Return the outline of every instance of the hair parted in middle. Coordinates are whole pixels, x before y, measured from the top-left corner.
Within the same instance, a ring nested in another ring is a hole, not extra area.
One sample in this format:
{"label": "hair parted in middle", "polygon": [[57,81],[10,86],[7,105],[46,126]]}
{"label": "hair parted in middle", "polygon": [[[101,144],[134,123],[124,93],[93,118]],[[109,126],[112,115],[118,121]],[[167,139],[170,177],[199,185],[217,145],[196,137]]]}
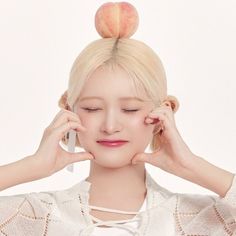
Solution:
{"label": "hair parted in middle", "polygon": [[[147,95],[156,107],[157,108],[165,102],[169,103],[174,113],[179,109],[179,103],[176,97],[167,95],[167,85],[166,74],[162,62],[156,53],[148,46],[144,43],[138,40],[129,38],[135,33],[138,26],[139,19],[137,10],[133,5],[127,2],[106,2],[97,11],[95,17],[95,24],[97,32],[102,36],[102,38],[94,41],[85,47],[75,60],[72,66],[69,79],[68,88],[61,97],[59,101],[59,107],[72,111],[72,109],[76,103],[79,97],[84,85],[88,79],[98,67],[105,67],[112,70],[119,66],[127,72],[135,87],[136,91],[138,91],[138,86],[144,89]],[[153,134],[153,138],[150,145],[151,150],[154,151],[160,147],[160,141],[159,139],[161,131],[156,124]],[[62,143],[67,144],[68,137],[65,137]],[[76,146],[80,146],[78,137],[77,135]]]}
{"label": "hair parted in middle", "polygon": [[[148,46],[142,42],[134,39],[126,38],[104,38],[93,41],[78,55],[73,64],[70,73],[68,88],[59,100],[59,107],[70,110],[75,105],[77,100],[86,81],[97,68],[101,66],[105,66],[111,69],[111,70],[118,66],[122,67],[130,76],[130,78],[136,87],[141,84],[150,98],[152,100],[156,107],[160,106],[163,102],[168,101],[170,102],[173,112],[177,111],[179,107],[179,103],[175,96],[167,96],[167,85],[166,74],[162,62],[156,53]],[[156,150],[159,147],[158,132],[156,129],[150,147],[152,151]],[[77,141],[76,146],[80,146],[77,136]],[[66,139],[63,143],[67,143]]]}

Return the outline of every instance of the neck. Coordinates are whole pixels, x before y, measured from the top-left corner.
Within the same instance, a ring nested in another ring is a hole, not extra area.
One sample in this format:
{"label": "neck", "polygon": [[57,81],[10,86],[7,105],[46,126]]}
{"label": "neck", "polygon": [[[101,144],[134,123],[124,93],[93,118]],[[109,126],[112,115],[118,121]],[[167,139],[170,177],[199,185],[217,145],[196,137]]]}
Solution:
{"label": "neck", "polygon": [[136,198],[141,196],[145,196],[146,192],[146,183],[145,185],[146,172],[145,165],[142,163],[134,165],[129,165],[119,168],[113,169],[100,166],[93,161],[90,161],[90,171],[89,175],[86,180],[90,182],[91,184],[90,194],[106,198],[111,198],[109,197],[116,198],[120,198],[124,199],[125,197],[130,198]]}

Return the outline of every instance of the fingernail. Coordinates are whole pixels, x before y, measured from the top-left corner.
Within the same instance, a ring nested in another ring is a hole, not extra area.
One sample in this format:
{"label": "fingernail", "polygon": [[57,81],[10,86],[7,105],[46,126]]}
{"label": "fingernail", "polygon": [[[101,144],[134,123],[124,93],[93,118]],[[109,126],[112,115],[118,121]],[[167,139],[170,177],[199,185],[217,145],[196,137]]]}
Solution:
{"label": "fingernail", "polygon": [[78,129],[77,127],[77,131],[86,131],[88,129],[82,126],[81,125]]}
{"label": "fingernail", "polygon": [[146,122],[152,122],[152,119],[148,118],[146,118]]}

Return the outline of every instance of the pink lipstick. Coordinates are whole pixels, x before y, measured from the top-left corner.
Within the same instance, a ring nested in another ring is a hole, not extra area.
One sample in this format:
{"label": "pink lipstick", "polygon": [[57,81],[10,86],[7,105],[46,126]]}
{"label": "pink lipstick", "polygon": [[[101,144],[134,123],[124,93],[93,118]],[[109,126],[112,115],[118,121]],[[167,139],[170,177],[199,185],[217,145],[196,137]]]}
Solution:
{"label": "pink lipstick", "polygon": [[104,146],[111,147],[119,147],[127,143],[129,141],[123,140],[99,140],[96,142]]}

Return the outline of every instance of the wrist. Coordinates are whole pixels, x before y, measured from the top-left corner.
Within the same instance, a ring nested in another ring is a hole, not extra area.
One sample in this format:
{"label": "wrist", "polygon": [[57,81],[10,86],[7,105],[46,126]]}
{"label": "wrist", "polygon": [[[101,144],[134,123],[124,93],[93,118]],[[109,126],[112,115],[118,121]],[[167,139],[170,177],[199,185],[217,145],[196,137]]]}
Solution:
{"label": "wrist", "polygon": [[227,192],[231,186],[234,175],[234,174],[228,171],[218,167],[210,163],[201,157],[199,156],[194,155],[190,164],[186,167],[185,168],[184,174],[184,178],[189,181],[201,186],[211,191],[216,193],[222,197],[224,197]]}
{"label": "wrist", "polygon": [[187,156],[186,154],[184,160],[181,161],[175,170],[176,175],[184,179],[188,180],[192,182],[193,177],[194,179],[197,164],[195,163],[198,163],[200,157],[197,156],[191,152],[189,152]]}
{"label": "wrist", "polygon": [[[35,155],[31,155],[31,156],[26,157],[28,163],[31,168],[31,174],[32,178],[36,179],[35,180],[47,177],[51,176],[47,173],[46,172],[45,174],[46,170],[45,166],[42,166],[41,160]],[[45,172],[44,172],[41,170],[45,170]]]}

